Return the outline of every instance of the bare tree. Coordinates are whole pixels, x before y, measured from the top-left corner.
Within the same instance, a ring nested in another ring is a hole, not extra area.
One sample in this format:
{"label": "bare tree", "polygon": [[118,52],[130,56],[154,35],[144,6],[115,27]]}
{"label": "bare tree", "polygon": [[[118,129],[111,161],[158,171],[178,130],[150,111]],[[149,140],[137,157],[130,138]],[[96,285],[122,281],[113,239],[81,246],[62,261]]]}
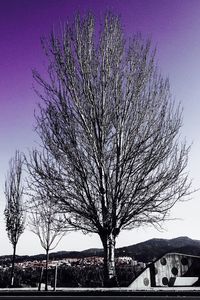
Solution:
{"label": "bare tree", "polygon": [[15,156],[10,160],[9,165],[9,170],[5,182],[5,189],[6,207],[4,211],[5,218],[6,222],[6,228],[9,239],[13,247],[13,253],[11,273],[11,280],[10,285],[13,286],[14,284],[14,268],[16,252],[16,247],[20,236],[23,232],[25,227],[25,217],[23,205],[23,193],[22,172],[23,160],[22,156],[19,151],[16,151]]}
{"label": "bare tree", "polygon": [[63,221],[63,215],[59,212],[57,207],[53,201],[52,196],[50,192],[46,190],[40,189],[28,202],[29,220],[29,224],[30,230],[38,236],[42,247],[46,250],[46,265],[45,290],[48,291],[48,271],[49,255],[49,251],[54,250],[66,232],[66,229],[64,232],[65,225]]}
{"label": "bare tree", "polygon": [[116,275],[114,259],[114,254],[116,238],[122,229],[132,229],[145,224],[160,225],[163,220],[167,219],[169,211],[177,201],[184,198],[189,192],[191,184],[185,171],[189,149],[185,142],[179,143],[179,132],[182,125],[182,113],[180,106],[176,107],[170,92],[169,81],[161,76],[155,63],[155,52],[149,40],[144,41],[140,35],[136,35],[127,43],[119,18],[108,13],[105,18],[104,24],[99,37],[95,32],[94,17],[90,14],[83,18],[77,17],[72,25],[66,25],[60,37],[54,33],[43,43],[49,63],[49,79],[45,80],[40,74],[34,71],[34,77],[40,87],[38,94],[42,100],[37,118],[37,129],[45,148],[59,165],[60,171],[53,171],[54,165],[50,167],[35,154],[34,171],[45,187],[49,189],[65,211],[71,215],[68,221],[75,228],[87,232],[97,233],[100,237],[104,250],[104,285],[110,285]]}

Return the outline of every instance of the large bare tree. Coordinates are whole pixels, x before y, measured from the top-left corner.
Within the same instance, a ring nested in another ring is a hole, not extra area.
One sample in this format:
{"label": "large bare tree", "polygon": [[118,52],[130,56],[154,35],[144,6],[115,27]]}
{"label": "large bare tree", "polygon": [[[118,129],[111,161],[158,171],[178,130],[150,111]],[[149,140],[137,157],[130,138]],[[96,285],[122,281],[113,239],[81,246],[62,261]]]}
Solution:
{"label": "large bare tree", "polygon": [[[149,40],[145,41],[140,35],[136,35],[127,42],[119,18],[108,13],[105,18],[100,34],[95,34],[94,17],[90,14],[83,18],[77,17],[72,25],[66,25],[61,35],[54,33],[43,43],[49,64],[48,73],[50,78],[46,81],[38,72],[34,72],[34,77],[39,85],[38,92],[42,100],[37,118],[37,129],[45,147],[52,157],[52,165],[47,164],[39,155],[35,155],[34,171],[45,187],[49,189],[65,211],[70,214],[69,223],[77,229],[98,234],[102,242],[104,250],[104,277],[105,285],[111,284],[116,275],[115,271],[114,254],[116,238],[122,229],[132,229],[145,224],[151,224],[158,225],[168,217],[168,213],[174,204],[188,194],[190,186],[185,170],[187,163],[189,149],[184,142],[179,143],[179,132],[182,125],[182,112],[179,106],[175,105],[170,92],[169,81],[160,75],[155,62],[155,52]],[[58,163],[59,171],[53,161]]]}
{"label": "large bare tree", "polygon": [[14,268],[16,253],[16,247],[20,236],[23,232],[25,227],[25,216],[23,204],[23,188],[24,190],[22,179],[23,156],[21,155],[19,151],[16,151],[15,156],[10,160],[8,173],[5,182],[5,189],[6,207],[4,211],[5,218],[6,222],[6,228],[9,239],[13,247],[13,254],[11,272],[11,280],[10,285],[13,286],[14,284]]}

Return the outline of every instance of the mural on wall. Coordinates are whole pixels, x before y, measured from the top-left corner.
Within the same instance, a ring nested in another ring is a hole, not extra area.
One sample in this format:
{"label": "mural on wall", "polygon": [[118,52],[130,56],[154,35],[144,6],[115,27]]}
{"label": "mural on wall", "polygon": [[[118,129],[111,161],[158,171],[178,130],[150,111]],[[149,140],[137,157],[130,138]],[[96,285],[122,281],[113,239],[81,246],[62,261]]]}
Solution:
{"label": "mural on wall", "polygon": [[200,257],[176,253],[169,253],[155,261],[149,264],[129,286],[129,288],[138,289],[147,289],[153,287],[170,287],[187,286],[185,287],[192,286],[200,286]]}

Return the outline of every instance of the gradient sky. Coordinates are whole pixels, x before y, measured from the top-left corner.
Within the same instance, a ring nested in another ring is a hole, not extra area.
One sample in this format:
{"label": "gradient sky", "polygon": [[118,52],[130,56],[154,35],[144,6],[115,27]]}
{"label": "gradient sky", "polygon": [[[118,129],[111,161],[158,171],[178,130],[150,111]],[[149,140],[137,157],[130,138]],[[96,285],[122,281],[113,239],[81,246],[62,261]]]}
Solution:
{"label": "gradient sky", "polygon": [[[38,101],[33,89],[32,69],[43,71],[45,60],[40,43],[40,37],[48,35],[53,26],[58,29],[61,21],[71,20],[76,12],[84,13],[89,10],[93,12],[98,20],[102,20],[104,14],[108,9],[120,15],[127,36],[140,31],[143,35],[152,37],[153,44],[157,46],[157,58],[162,74],[170,78],[172,92],[177,102],[181,101],[184,108],[182,136],[186,138],[189,144],[193,143],[189,158],[188,169],[190,176],[193,180],[193,189],[200,187],[200,92],[200,0],[194,0],[0,0],[0,131],[0,248],[0,255],[12,253],[12,248],[7,238],[3,216],[5,201],[3,192],[5,175],[8,168],[8,161],[17,148],[24,151],[36,144],[37,136],[33,133],[34,119],[34,110]],[[171,238],[181,236],[187,236],[200,240],[200,191],[192,195],[190,201],[178,204],[172,209],[171,216],[182,220],[168,221],[163,232],[159,232],[152,228],[148,227],[121,233],[117,241],[117,246],[129,245],[155,237],[164,238]],[[84,235],[80,233],[71,233],[66,235],[57,248],[57,250],[79,250],[94,247],[102,247],[97,235]],[[27,230],[19,240],[17,254],[31,254],[43,252],[37,237]]]}

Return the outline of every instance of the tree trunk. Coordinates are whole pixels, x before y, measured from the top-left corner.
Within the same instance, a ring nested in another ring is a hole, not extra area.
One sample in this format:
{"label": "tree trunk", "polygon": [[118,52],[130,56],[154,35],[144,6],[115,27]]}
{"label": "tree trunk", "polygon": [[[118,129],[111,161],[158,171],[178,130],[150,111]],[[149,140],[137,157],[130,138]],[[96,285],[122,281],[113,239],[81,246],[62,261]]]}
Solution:
{"label": "tree trunk", "polygon": [[44,268],[42,266],[40,274],[40,279],[38,287],[38,291],[42,290],[41,289],[41,285],[42,281],[43,273]]}
{"label": "tree trunk", "polygon": [[46,249],[46,269],[45,284],[45,291],[49,290],[48,289],[48,269],[49,255],[49,249]]}
{"label": "tree trunk", "polygon": [[103,244],[104,252],[104,285],[105,287],[118,286],[117,277],[116,278],[115,259],[115,238],[113,234],[109,234],[111,235],[103,236],[101,239]]}
{"label": "tree trunk", "polygon": [[54,291],[56,291],[57,283],[57,269],[58,265],[56,264],[55,270],[54,283]]}
{"label": "tree trunk", "polygon": [[16,251],[16,244],[14,244],[13,247],[13,255],[12,260],[11,275],[11,279],[10,286],[13,287],[14,285],[14,267],[15,263]]}

